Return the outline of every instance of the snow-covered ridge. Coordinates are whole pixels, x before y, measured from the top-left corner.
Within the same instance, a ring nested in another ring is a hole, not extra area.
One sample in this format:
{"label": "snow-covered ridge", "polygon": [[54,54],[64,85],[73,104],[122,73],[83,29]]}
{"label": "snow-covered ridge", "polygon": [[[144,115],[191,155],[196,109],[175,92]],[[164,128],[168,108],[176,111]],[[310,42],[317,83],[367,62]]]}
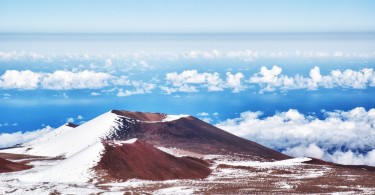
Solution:
{"label": "snow-covered ridge", "polygon": [[23,146],[31,146],[40,143],[48,141],[53,139],[58,136],[68,132],[74,129],[74,127],[71,127],[66,124],[63,125],[57,128],[51,132],[43,136],[31,141],[27,143],[23,144]]}
{"label": "snow-covered ridge", "polygon": [[74,128],[66,126],[65,125],[46,135],[38,139],[28,143],[24,147],[11,149],[5,151],[3,152],[26,154],[34,155],[55,157],[56,156],[61,156],[70,157],[91,145],[95,144],[97,142],[101,142],[101,139],[104,138],[112,133],[118,125],[115,121],[119,119],[119,116],[110,112],[107,112],[81,125]]}
{"label": "snow-covered ridge", "polygon": [[[128,117],[118,115],[110,111],[76,127],[72,127],[64,125],[45,135],[37,139],[22,145],[25,147],[9,149],[3,152],[34,155],[54,157],[59,156],[69,157],[79,152],[89,146],[94,144],[104,138],[110,135],[123,125],[118,121],[125,120],[129,123],[142,122],[148,122],[146,121],[141,121]],[[188,117],[190,115],[164,115],[163,113],[159,122],[167,122],[177,120],[184,117]],[[123,143],[116,143],[119,144],[125,144]]]}
{"label": "snow-covered ridge", "polygon": [[95,177],[95,172],[91,169],[100,161],[102,152],[104,151],[104,147],[102,143],[98,141],[75,154],[68,158],[52,166],[47,169],[36,172],[31,172],[19,176],[18,179],[25,182],[67,182],[84,183]]}

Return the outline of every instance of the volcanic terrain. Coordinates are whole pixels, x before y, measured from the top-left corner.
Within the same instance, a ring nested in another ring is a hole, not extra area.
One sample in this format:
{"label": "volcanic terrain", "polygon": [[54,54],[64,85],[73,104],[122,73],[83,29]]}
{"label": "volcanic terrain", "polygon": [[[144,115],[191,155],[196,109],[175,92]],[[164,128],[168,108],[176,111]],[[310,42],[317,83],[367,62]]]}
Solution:
{"label": "volcanic terrain", "polygon": [[80,125],[66,124],[35,140],[10,148],[0,150],[0,194],[25,194],[29,193],[40,194],[59,193],[68,194],[117,193],[122,194],[126,192],[162,194],[203,194],[238,194],[261,193],[325,193],[344,192],[348,194],[369,193],[375,193],[375,175],[373,167],[363,166],[345,166],[306,157],[298,158],[293,158],[248,140],[233,135],[191,116],[185,115],[171,115],[156,113],[133,112],[118,110],[112,110]]}

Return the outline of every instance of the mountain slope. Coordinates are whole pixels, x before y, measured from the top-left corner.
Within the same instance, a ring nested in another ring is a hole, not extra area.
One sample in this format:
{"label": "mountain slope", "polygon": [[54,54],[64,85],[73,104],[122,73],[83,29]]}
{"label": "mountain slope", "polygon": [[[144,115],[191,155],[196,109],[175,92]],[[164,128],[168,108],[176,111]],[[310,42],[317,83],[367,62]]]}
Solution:
{"label": "mountain slope", "polygon": [[32,168],[32,166],[19,163],[14,162],[1,158],[0,159],[0,173],[2,173],[18,171],[24,170]]}
{"label": "mountain slope", "polygon": [[119,119],[117,115],[110,112],[107,112],[79,126],[75,127],[64,125],[58,128],[52,132],[40,138],[30,142],[22,145],[23,147],[6,150],[4,150],[5,152],[26,154],[42,156],[48,156],[52,157],[59,156],[69,157],[73,155],[103,139],[110,134],[114,127],[117,126],[116,120]]}
{"label": "mountain slope", "polygon": [[133,117],[137,114],[125,111],[111,111],[122,115],[118,128],[107,139],[123,139],[138,138],[156,146],[173,147],[198,153],[203,154],[233,154],[235,153],[248,155],[259,156],[268,159],[282,160],[291,158],[283,154],[248,140],[236,136],[211,125],[194,117],[190,116],[181,117],[164,123],[163,120],[155,121],[141,121],[145,118],[161,119],[165,115],[159,114],[158,118],[155,113],[142,113],[142,117]]}
{"label": "mountain slope", "polygon": [[194,117],[185,115],[169,115],[157,113],[134,112],[117,110],[112,110],[93,119],[77,127],[65,125],[38,139],[25,144],[20,148],[6,150],[5,152],[26,154],[50,157],[59,156],[69,157],[90,146],[101,140],[125,140],[133,138],[138,138],[156,146],[167,147],[173,147],[201,154],[241,154],[261,157],[270,160],[282,160],[291,158],[283,154],[248,140],[236,136],[217,128]]}
{"label": "mountain slope", "polygon": [[188,157],[176,157],[166,153],[139,139],[132,139],[127,141],[109,141],[104,143],[105,151],[100,161],[94,169],[100,172],[106,172],[107,178],[114,178],[111,180],[117,180],[119,179],[124,180],[136,178],[138,179],[153,180],[184,179],[191,179],[204,178],[209,175],[211,171],[208,166],[208,163],[202,160]]}
{"label": "mountain slope", "polygon": [[[23,181],[56,182],[86,182],[95,178],[99,180],[104,176],[97,175],[93,169],[106,174],[108,178],[126,180],[132,178],[136,178],[152,180],[205,178],[211,171],[205,161],[189,157],[177,157],[164,152],[154,147],[173,148],[200,154],[228,155],[239,154],[245,155],[247,159],[280,160],[288,159],[289,157],[271,149],[233,135],[191,116],[183,115],[169,115],[157,113],[146,113],[114,110],[103,114],[79,126],[71,125],[63,125],[52,132],[17,148],[3,150],[3,152],[52,157],[58,157],[64,159],[48,165],[48,169],[35,170],[28,174],[21,175],[19,179]],[[137,137],[141,141],[137,141],[133,144],[110,144],[111,142],[117,143]]]}
{"label": "mountain slope", "polygon": [[344,166],[308,158],[292,158],[253,142],[235,136],[191,116],[183,115],[170,115],[155,113],[134,112],[113,110],[97,117],[79,126],[69,124],[61,126],[52,132],[31,142],[23,144],[17,148],[5,149],[0,154],[0,170],[4,169],[16,172],[0,174],[0,194],[27,194],[31,193],[40,194],[50,193],[55,194],[87,194],[116,193],[123,194],[127,192],[153,194],[180,194],[184,189],[188,189],[190,193],[224,194],[279,193],[283,194],[292,193],[327,193],[344,192],[350,194],[360,193],[371,194],[375,191],[375,176],[373,167],[357,166]]}

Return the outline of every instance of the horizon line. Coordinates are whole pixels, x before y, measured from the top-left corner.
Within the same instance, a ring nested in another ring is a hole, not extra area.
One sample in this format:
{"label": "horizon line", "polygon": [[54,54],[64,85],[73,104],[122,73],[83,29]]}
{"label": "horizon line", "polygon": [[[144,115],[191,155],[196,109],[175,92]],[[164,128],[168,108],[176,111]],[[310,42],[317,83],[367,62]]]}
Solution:
{"label": "horizon line", "polygon": [[42,35],[42,34],[49,35],[81,35],[79,34],[86,35],[280,35],[284,34],[286,35],[291,34],[289,35],[295,34],[299,35],[320,34],[375,34],[375,31],[318,31],[292,32],[294,31],[286,32],[288,31],[282,32],[1,32],[0,30],[0,35],[31,35],[35,34]]}

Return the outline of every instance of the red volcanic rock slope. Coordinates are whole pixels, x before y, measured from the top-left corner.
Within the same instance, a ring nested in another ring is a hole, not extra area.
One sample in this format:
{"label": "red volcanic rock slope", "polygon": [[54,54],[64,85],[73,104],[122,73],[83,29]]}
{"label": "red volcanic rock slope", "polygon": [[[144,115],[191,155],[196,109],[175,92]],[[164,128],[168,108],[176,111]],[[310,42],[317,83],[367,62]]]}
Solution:
{"label": "red volcanic rock slope", "polygon": [[115,110],[111,112],[117,114],[124,119],[119,121],[121,128],[118,128],[114,134],[113,132],[113,137],[109,136],[109,139],[123,139],[138,138],[156,146],[173,147],[202,154],[242,154],[262,157],[266,159],[284,160],[291,157],[251,141],[239,137],[229,133],[196,118],[191,116],[183,117],[169,121],[161,121],[169,115],[154,113],[146,113],[123,111],[117,111]]}
{"label": "red volcanic rock slope", "polygon": [[1,158],[0,159],[0,173],[11,172],[24,170],[32,168],[32,166],[19,163],[14,162]]}
{"label": "red volcanic rock slope", "polygon": [[183,179],[191,179],[204,178],[209,175],[211,171],[208,166],[208,163],[202,160],[190,157],[175,157],[156,148],[151,145],[137,139],[133,139],[130,144],[128,140],[124,142],[114,141],[109,141],[103,142],[105,150],[101,159],[98,164],[94,169],[99,172],[107,174],[104,178],[125,180],[135,178],[139,179],[154,180]]}

